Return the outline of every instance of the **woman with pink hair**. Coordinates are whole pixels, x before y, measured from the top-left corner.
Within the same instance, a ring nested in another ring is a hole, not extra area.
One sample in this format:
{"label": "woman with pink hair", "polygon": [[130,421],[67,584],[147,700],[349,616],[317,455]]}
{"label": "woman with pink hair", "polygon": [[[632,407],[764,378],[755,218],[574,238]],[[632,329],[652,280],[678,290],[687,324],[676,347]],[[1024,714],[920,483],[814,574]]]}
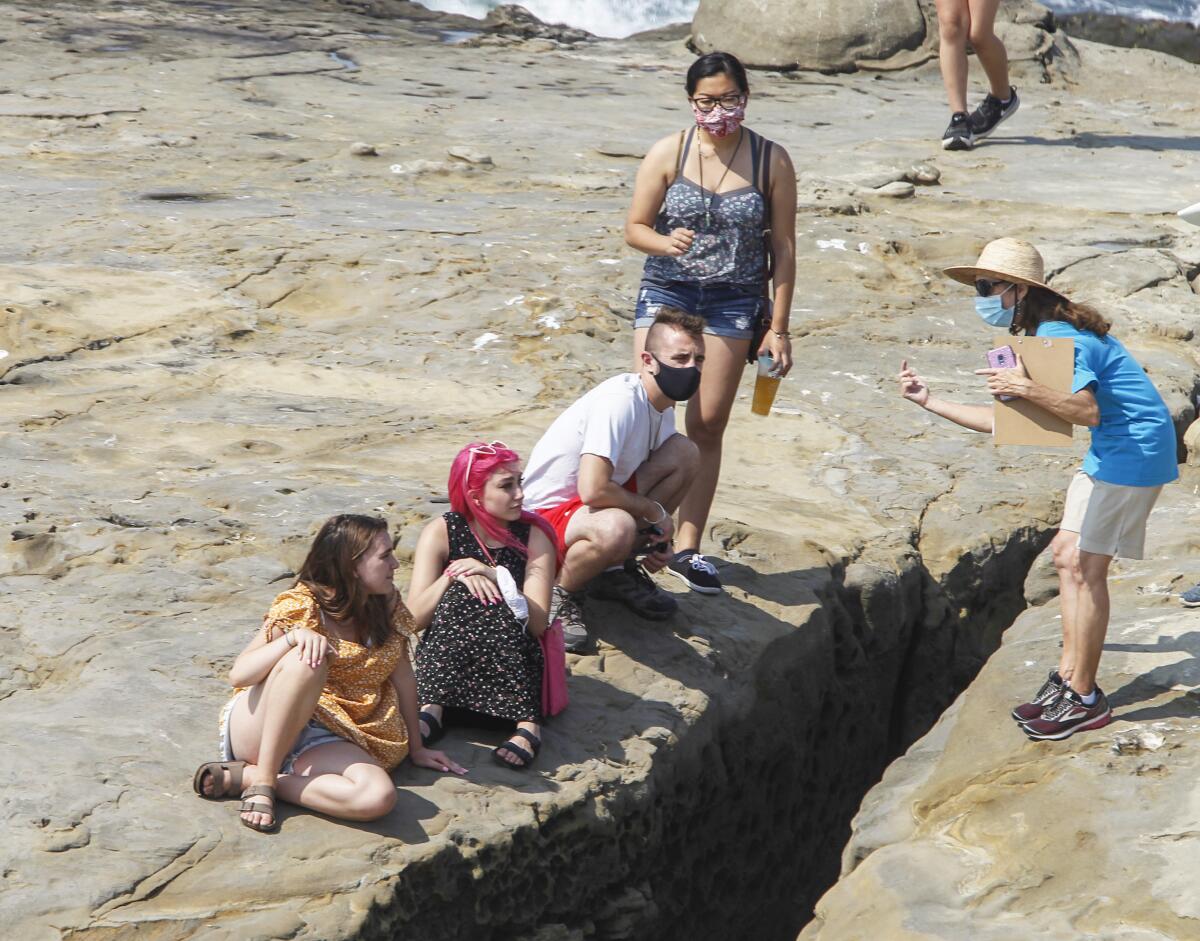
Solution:
{"label": "woman with pink hair", "polygon": [[547,522],[524,509],[519,456],[500,442],[470,444],[461,450],[452,463],[448,485],[451,511],[427,524],[418,541],[407,602],[422,637],[415,654],[422,741],[428,746],[443,735],[447,709],[464,710],[516,723],[514,734],[493,752],[498,763],[521,770],[531,765],[541,746],[543,653],[539,639],[547,629],[551,592],[557,569],[555,537]]}

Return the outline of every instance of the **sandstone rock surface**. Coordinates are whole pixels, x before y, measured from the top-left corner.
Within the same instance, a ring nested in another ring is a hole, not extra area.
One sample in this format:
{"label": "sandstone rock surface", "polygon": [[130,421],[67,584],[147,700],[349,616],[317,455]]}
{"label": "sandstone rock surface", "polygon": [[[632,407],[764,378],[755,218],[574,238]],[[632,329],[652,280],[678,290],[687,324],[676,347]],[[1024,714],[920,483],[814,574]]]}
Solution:
{"label": "sandstone rock surface", "polygon": [[1029,742],[1007,715],[1009,708],[1037,688],[1057,660],[1060,617],[1057,601],[1029,609],[1005,634],[1003,645],[964,694],[929,733],[893,765],[864,801],[843,859],[844,877],[817,905],[817,919],[799,936],[805,941],[885,937],[902,941],[964,937],[979,939],[1089,937],[1182,939],[1196,937],[1199,914],[1190,880],[1200,868],[1200,815],[1195,802],[1195,779],[1199,768],[1200,615],[1179,606],[1175,594],[1200,580],[1196,534],[1200,518],[1194,493],[1200,479],[1190,468],[1182,483],[1170,489],[1153,514],[1149,560],[1116,562],[1113,580],[1113,613],[1100,676],[1116,715],[1109,727],[1060,742]]}
{"label": "sandstone rock surface", "polygon": [[[269,840],[240,827],[230,805],[201,803],[187,787],[196,763],[211,756],[225,671],[325,515],[353,509],[387,514],[403,556],[441,503],[448,460],[467,439],[501,437],[525,453],[564,402],[626,365],[640,261],[620,239],[638,152],[691,119],[679,91],[689,56],[680,41],[588,42],[501,34],[460,42],[470,20],[433,16],[406,2],[146,3],[12,4],[0,8],[0,183],[10,223],[0,236],[0,515],[7,534],[0,557],[6,604],[0,626],[0,920],[18,938],[565,938],[794,936],[831,881],[860,796],[971,680],[1022,606],[1025,575],[1056,521],[1062,487],[1079,452],[1000,452],[896,402],[891,376],[906,355],[947,395],[983,398],[972,371],[990,340],[960,288],[938,274],[1004,230],[1036,239],[1052,265],[1115,318],[1119,334],[1146,362],[1184,429],[1195,417],[1196,338],[1159,328],[1185,325],[1200,264],[1200,236],[1163,211],[1163,194],[1193,186],[1188,144],[1198,125],[1194,106],[1176,106],[1171,130],[1157,125],[1172,89],[1196,78],[1164,57],[1080,43],[1076,85],[1055,76],[986,147],[949,159],[936,150],[945,107],[935,65],[901,75],[757,76],[751,123],[788,148],[802,176],[794,330],[798,367],[766,420],[749,417],[749,378],[738,400],[709,540],[730,591],[720,598],[683,597],[677,619],[653,626],[600,603],[589,612],[600,653],[572,661],[571,708],[550,726],[536,772],[521,777],[488,761],[496,733],[455,729],[445,747],[472,772],[460,781],[401,766],[397,810],[367,828],[292,812]],[[941,180],[902,203],[870,192],[859,176],[872,168],[908,168],[935,159]],[[1083,278],[1095,258],[1112,260],[1113,277]],[[393,174],[422,160],[462,170]],[[356,141],[372,141],[386,160],[351,155]]]}
{"label": "sandstone rock surface", "polygon": [[746,63],[763,68],[790,68],[836,70],[849,70],[862,60],[884,60],[899,52],[916,49],[926,40],[926,23],[917,0],[898,0],[882,5],[872,0],[817,0],[808,4],[789,0],[700,0],[693,22],[693,43],[701,53],[717,49],[732,52]]}

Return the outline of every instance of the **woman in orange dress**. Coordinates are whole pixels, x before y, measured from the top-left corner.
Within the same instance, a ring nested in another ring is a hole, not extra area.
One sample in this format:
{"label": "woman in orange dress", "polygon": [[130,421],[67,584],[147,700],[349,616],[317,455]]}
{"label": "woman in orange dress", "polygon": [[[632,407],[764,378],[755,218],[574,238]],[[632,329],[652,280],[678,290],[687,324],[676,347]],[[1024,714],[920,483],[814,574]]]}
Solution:
{"label": "woman in orange dress", "polygon": [[397,792],[389,772],[407,756],[418,766],[463,774],[466,770],[441,753],[410,742],[409,729],[418,729],[416,685],[408,649],[415,627],[392,582],[397,563],[385,519],[349,514],[332,517],[321,528],[298,575],[295,586],[276,597],[259,631],[234,662],[229,678],[236,691],[221,715],[222,761],[202,764],[192,782],[200,796],[214,799],[242,793],[241,818],[246,826],[266,833],[277,829],[275,797],[333,816],[353,820],[376,820],[394,807]]}

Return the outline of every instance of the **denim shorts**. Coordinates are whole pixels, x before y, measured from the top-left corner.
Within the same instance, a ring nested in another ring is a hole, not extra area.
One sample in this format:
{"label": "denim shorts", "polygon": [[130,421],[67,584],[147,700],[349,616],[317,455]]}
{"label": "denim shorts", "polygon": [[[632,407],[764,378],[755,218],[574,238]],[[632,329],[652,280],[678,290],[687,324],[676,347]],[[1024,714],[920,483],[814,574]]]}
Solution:
{"label": "denim shorts", "polygon": [[[320,745],[347,741],[313,718],[301,731],[291,749],[284,757],[278,773],[284,775],[293,773],[295,760],[304,752]],[[250,690],[243,690],[226,704],[221,713],[219,747],[223,762],[237,759],[232,750],[229,730],[229,721],[234,705],[240,698],[248,695]]]}
{"label": "denim shorts", "polygon": [[706,321],[704,333],[735,339],[752,339],[761,312],[770,301],[752,288],[725,282],[707,284],[685,281],[657,282],[641,281],[634,321],[635,328],[647,328],[651,326],[660,306],[670,306],[701,317]]}

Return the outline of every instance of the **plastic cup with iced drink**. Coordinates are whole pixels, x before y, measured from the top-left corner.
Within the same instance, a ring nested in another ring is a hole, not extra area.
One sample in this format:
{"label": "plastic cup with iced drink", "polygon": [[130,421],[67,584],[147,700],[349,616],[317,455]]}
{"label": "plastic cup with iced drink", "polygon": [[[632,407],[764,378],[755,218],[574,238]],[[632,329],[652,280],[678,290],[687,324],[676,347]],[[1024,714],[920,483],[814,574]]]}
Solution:
{"label": "plastic cup with iced drink", "polygon": [[754,415],[768,416],[778,390],[781,379],[775,371],[775,365],[771,355],[764,354],[757,358],[757,375],[754,390],[751,410]]}

